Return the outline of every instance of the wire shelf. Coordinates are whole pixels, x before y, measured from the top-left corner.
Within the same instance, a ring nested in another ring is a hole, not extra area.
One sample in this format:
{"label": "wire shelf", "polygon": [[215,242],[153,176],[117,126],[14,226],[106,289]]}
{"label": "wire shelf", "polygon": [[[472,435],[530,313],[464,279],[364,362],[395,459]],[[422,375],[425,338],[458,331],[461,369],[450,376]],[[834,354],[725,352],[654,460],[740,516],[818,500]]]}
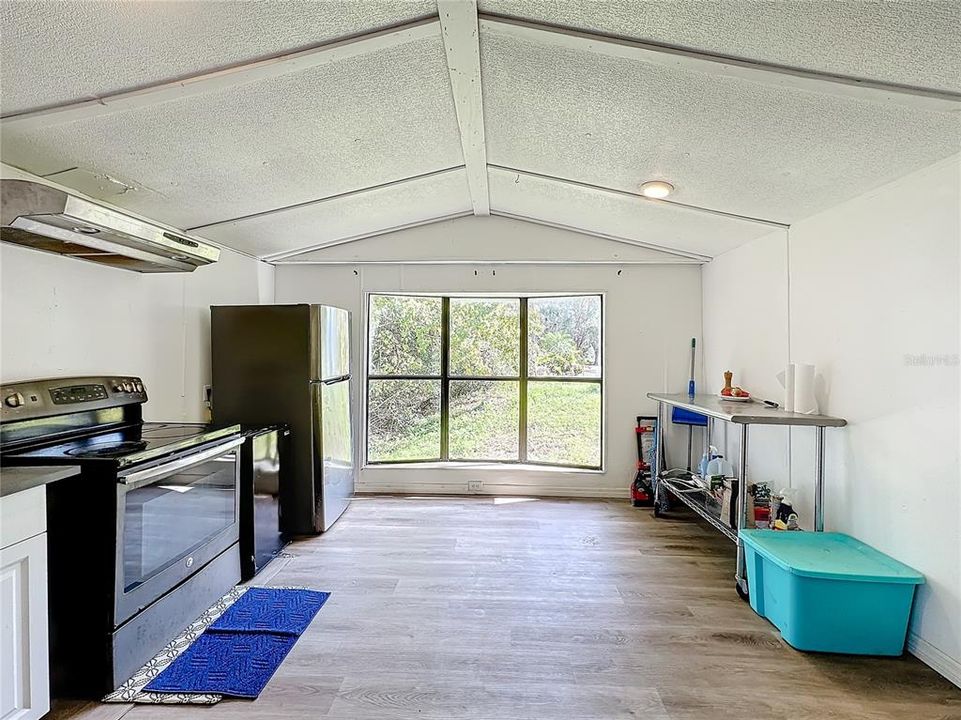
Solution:
{"label": "wire shelf", "polygon": [[719,516],[714,514],[713,509],[705,501],[706,490],[697,490],[685,483],[669,478],[661,478],[658,482],[662,484],[664,488],[670,491],[674,496],[734,543],[738,541],[737,531],[724,522]]}

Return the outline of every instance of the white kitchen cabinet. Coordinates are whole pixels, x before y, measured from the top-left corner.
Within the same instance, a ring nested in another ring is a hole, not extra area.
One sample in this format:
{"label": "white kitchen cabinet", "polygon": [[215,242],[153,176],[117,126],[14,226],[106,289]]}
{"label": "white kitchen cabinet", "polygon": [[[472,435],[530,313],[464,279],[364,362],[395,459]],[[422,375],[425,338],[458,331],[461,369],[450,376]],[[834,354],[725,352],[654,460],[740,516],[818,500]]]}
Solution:
{"label": "white kitchen cabinet", "polygon": [[0,602],[0,720],[39,720],[50,708],[49,688],[47,595],[47,552],[45,526],[45,487],[39,487],[0,498]]}

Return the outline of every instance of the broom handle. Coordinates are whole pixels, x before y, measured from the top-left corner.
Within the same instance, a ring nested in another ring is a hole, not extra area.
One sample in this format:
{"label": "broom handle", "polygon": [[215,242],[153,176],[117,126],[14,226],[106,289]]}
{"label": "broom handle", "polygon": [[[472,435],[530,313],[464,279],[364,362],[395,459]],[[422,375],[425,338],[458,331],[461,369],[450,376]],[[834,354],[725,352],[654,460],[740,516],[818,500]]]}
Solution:
{"label": "broom handle", "polygon": [[691,343],[691,356],[690,371],[688,389],[688,393],[689,397],[693,398],[695,394],[695,358],[696,338],[692,338]]}

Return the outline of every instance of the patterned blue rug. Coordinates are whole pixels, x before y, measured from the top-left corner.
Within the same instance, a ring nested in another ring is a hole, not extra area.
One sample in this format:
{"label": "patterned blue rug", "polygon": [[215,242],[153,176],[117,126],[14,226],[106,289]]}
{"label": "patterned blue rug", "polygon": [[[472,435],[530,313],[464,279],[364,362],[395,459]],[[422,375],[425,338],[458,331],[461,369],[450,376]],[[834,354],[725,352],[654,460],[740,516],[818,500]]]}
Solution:
{"label": "patterned blue rug", "polygon": [[205,632],[179,657],[159,675],[146,686],[146,691],[168,693],[211,693],[251,699],[258,697],[283,660],[297,641],[297,636],[262,633],[213,633]]}
{"label": "patterned blue rug", "polygon": [[257,698],[289,652],[328,598],[329,593],[306,590],[266,588],[250,588],[165,669],[145,686],[144,691],[160,693],[212,693],[243,698]]}
{"label": "patterned blue rug", "polygon": [[329,593],[308,590],[261,588],[251,588],[208,628],[208,632],[257,633],[265,632],[279,634],[298,635],[302,634],[329,597]]}

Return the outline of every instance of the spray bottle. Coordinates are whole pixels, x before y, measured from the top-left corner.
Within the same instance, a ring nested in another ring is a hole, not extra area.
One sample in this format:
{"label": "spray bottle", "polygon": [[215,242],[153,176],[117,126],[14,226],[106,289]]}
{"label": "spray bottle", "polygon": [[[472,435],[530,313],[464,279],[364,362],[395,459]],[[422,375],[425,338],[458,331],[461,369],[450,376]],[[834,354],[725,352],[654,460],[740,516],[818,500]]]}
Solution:
{"label": "spray bottle", "polygon": [[699,465],[699,473],[702,478],[706,479],[708,476],[708,466],[711,460],[719,457],[718,450],[715,446],[710,445],[708,450],[709,451],[703,454]]}

